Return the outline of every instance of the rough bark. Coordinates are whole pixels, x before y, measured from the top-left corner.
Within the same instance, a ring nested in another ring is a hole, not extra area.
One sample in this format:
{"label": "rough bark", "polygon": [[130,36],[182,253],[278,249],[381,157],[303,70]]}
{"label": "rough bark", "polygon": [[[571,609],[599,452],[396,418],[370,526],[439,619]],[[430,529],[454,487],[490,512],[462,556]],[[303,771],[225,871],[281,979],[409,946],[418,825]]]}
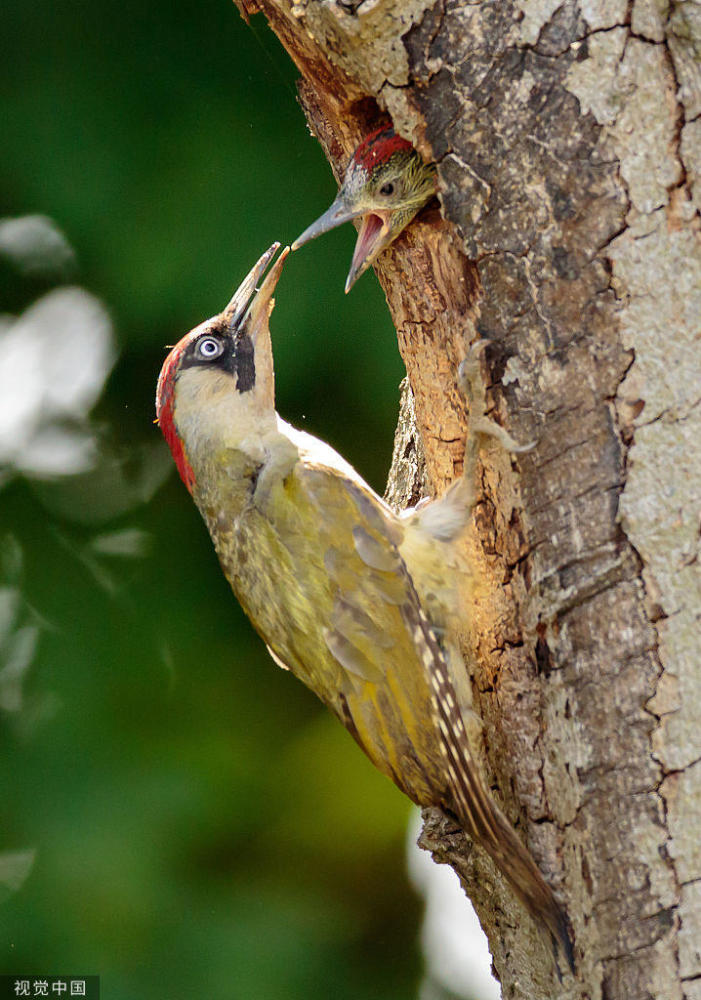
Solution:
{"label": "rough bark", "polygon": [[[549,954],[488,862],[435,815],[429,816],[423,843],[458,870],[486,928],[505,998],[569,997],[596,1000],[701,1000],[701,670],[698,663],[701,604],[699,549],[701,498],[701,266],[697,219],[701,203],[701,5],[671,0],[451,0],[238,0],[248,13],[261,9],[300,69],[302,104],[338,175],[359,138],[384,114],[439,168],[440,208],[429,208],[382,258],[377,268],[393,316],[413,395],[429,493],[442,488],[459,470],[465,424],[453,371],[468,342],[481,335],[492,340],[486,365],[495,415],[518,440],[537,440],[536,449],[514,460],[495,449],[485,453],[473,551],[480,581],[467,649],[477,707],[485,726],[485,767],[498,796],[564,903],[574,926],[578,972],[558,985]],[[405,493],[415,492],[416,470],[404,468]],[[397,453],[412,459],[409,437]]]}

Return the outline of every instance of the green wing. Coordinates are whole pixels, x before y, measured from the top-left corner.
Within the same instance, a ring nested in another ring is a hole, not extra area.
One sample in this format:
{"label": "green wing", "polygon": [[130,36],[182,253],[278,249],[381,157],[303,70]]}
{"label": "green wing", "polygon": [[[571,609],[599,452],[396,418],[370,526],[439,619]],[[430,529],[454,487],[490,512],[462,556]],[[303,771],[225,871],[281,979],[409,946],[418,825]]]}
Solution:
{"label": "green wing", "polygon": [[277,614],[284,628],[258,629],[277,657],[297,675],[337,714],[372,761],[415,801],[426,804],[444,801],[449,781],[441,752],[435,705],[425,661],[430,643],[432,656],[441,655],[421,610],[414,585],[398,550],[403,532],[399,521],[368,488],[337,470],[298,462],[293,471],[268,491],[260,511],[266,527],[256,526],[256,537],[266,536],[278,583],[269,600],[282,606]]}
{"label": "green wing", "polygon": [[452,810],[468,833],[488,851],[530,911],[546,925],[572,964],[572,952],[566,919],[527,851],[484,787],[471,754],[464,721],[446,661],[419,600],[414,583],[399,550],[404,527],[369,489],[341,471],[298,461],[287,475],[268,485],[260,505],[252,504],[250,516],[258,519],[251,534],[260,553],[271,561],[265,598],[255,609],[241,600],[277,659],[299,676],[337,714],[371,760],[413,800],[422,805],[441,805]]}

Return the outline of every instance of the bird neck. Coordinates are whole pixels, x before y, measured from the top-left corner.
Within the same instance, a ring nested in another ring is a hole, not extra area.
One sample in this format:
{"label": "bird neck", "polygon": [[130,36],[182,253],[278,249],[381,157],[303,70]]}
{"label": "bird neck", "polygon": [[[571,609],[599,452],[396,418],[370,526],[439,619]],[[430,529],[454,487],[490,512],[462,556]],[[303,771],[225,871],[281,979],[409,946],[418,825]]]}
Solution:
{"label": "bird neck", "polygon": [[209,457],[227,450],[259,450],[259,441],[276,430],[277,418],[270,394],[253,390],[249,392],[239,392],[233,384],[231,376],[224,373],[209,373],[206,379],[201,378],[201,370],[194,369],[182,372],[178,384],[174,418],[178,437],[196,480],[200,480],[203,468],[207,466]]}

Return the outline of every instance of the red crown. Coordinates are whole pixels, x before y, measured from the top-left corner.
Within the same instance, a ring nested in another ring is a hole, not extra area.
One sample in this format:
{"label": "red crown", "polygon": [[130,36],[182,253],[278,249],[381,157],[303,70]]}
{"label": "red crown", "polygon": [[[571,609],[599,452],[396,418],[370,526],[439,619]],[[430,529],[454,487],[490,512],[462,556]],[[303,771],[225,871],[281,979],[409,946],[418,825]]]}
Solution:
{"label": "red crown", "polygon": [[411,143],[396,134],[392,126],[383,125],[366,137],[358,146],[352,156],[352,161],[371,172],[381,163],[386,162],[395,152],[412,149]]}

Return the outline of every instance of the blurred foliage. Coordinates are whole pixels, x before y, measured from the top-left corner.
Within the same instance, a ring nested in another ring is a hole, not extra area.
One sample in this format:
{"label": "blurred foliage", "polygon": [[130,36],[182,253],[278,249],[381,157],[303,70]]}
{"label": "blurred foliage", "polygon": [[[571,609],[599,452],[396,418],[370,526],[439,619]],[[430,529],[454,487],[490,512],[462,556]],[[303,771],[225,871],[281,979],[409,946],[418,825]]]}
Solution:
{"label": "blurred foliage", "polygon": [[[47,480],[6,477],[0,493],[0,719],[2,972],[101,974],[105,998],[157,997],[267,1000],[321,997],[387,1000],[414,995],[419,971],[414,945],[419,908],[406,883],[403,843],[408,804],[370,765],[341,728],[296,680],[273,665],[227,588],[200,517],[176,476],[153,422],[153,394],[165,346],[223,306],[256,257],[275,239],[288,243],[331,202],[336,185],[295,101],[293,66],[259,17],[247,28],[229,0],[200,2],[7,0],[0,14],[0,88],[3,98],[0,217],[40,213],[53,219],[76,253],[62,258],[59,282],[79,284],[102,300],[111,315],[119,356],[92,419],[101,457],[89,472]],[[280,283],[272,323],[280,411],[290,421],[329,440],[380,490],[388,467],[402,370],[391,325],[375,276],[365,276],[347,298],[342,292],[355,234],[347,227],[291,256]],[[44,267],[22,273],[6,257],[0,260],[0,312],[18,315],[57,283]]]}

